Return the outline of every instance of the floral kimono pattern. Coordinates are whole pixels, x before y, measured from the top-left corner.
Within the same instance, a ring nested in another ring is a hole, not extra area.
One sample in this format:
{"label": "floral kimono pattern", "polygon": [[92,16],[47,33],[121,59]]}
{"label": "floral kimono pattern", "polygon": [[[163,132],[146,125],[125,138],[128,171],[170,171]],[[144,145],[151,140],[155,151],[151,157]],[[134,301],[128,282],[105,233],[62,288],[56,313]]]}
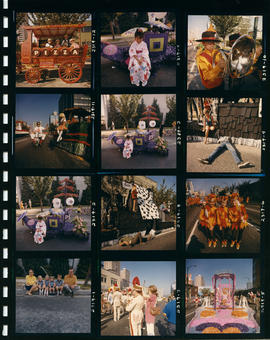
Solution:
{"label": "floral kimono pattern", "polygon": [[128,159],[130,158],[133,151],[133,144],[132,140],[126,140],[124,144],[123,155],[124,158]]}
{"label": "floral kimono pattern", "polygon": [[[129,54],[130,58],[128,68],[130,71],[130,76],[131,84],[135,84],[136,86],[140,86],[140,81],[142,84],[142,86],[146,86],[150,75],[151,64],[149,56],[149,52],[147,46],[147,45],[143,40],[139,45],[135,40],[131,45],[129,50]],[[140,64],[138,60],[136,60],[135,55],[141,62]]]}

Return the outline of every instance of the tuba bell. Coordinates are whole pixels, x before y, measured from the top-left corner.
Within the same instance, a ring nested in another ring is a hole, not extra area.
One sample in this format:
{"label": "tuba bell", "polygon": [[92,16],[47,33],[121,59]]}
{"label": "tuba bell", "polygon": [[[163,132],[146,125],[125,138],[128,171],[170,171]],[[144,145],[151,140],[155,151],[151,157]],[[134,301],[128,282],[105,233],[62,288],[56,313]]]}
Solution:
{"label": "tuba bell", "polygon": [[241,36],[235,41],[229,54],[228,61],[228,70],[230,77],[234,79],[237,78],[241,78],[245,76],[250,72],[251,68],[255,62],[256,54],[256,44],[253,38],[245,34]]}

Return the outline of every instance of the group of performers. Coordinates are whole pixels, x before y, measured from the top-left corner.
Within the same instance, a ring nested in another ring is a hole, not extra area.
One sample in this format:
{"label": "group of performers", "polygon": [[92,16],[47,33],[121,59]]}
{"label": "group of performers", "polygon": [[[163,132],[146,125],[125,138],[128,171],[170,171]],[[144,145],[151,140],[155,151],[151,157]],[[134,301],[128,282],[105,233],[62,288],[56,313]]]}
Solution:
{"label": "group of performers", "polygon": [[[222,196],[218,196],[214,194],[210,194],[204,198],[199,217],[200,230],[206,235],[208,242],[208,247],[216,247],[218,243],[219,239],[222,247],[226,247],[228,246],[233,247],[235,246],[238,251],[240,249],[240,245],[243,235],[244,230],[248,224],[248,215],[242,197],[241,198],[237,192]],[[197,205],[199,202],[199,198],[195,199]],[[248,197],[246,201],[248,202]]]}

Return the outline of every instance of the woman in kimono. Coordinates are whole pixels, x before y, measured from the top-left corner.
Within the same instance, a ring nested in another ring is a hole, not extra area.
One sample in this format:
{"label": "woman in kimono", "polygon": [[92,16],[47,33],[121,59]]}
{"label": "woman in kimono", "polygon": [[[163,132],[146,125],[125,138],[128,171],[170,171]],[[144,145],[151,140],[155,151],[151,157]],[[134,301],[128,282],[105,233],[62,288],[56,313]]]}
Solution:
{"label": "woman in kimono", "polygon": [[128,159],[130,158],[133,151],[133,143],[131,138],[130,135],[127,135],[126,140],[124,144],[123,155],[124,158]]}
{"label": "woman in kimono", "polygon": [[38,221],[35,228],[34,241],[34,242],[38,244],[42,244],[44,241],[44,237],[46,237],[46,233],[47,229],[46,225],[42,217],[43,216],[38,216]]}
{"label": "woman in kimono", "polygon": [[143,40],[143,32],[141,29],[137,29],[135,33],[135,41],[131,45],[129,49],[129,56],[130,58],[128,68],[130,71],[130,76],[131,84],[138,86],[140,86],[140,81],[142,84],[142,86],[146,86],[150,75],[151,64],[149,56],[149,52],[146,44]]}

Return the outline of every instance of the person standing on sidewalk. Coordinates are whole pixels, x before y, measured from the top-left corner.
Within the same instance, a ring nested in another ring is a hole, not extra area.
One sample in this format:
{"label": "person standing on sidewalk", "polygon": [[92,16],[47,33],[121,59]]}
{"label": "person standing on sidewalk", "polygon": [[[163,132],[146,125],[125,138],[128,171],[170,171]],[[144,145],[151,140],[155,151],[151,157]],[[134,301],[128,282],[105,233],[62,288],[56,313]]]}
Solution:
{"label": "person standing on sidewalk", "polygon": [[113,305],[114,317],[114,322],[121,320],[120,319],[120,309],[122,301],[122,295],[119,287],[115,286],[114,289],[115,290],[112,296]]}

